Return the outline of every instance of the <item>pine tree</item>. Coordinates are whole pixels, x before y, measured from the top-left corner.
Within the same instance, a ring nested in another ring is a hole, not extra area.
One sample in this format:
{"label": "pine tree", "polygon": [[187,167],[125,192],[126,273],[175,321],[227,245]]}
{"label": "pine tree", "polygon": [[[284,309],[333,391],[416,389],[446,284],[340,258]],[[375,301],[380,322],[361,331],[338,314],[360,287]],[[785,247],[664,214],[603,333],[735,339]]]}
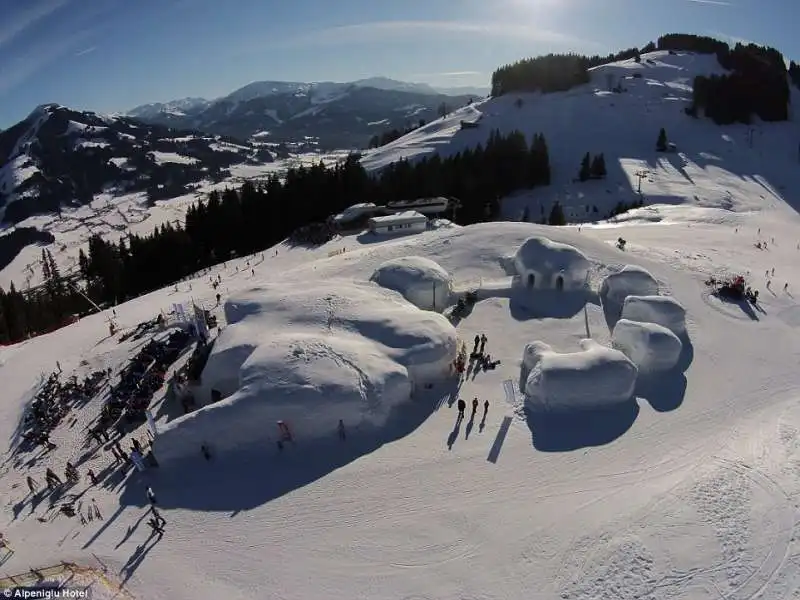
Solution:
{"label": "pine tree", "polygon": [[601,153],[593,158],[591,166],[591,177],[595,179],[603,179],[607,175],[605,164],[604,155]]}
{"label": "pine tree", "polygon": [[590,154],[588,151],[583,158],[580,169],[579,174],[579,180],[582,182],[587,181],[591,177]]}
{"label": "pine tree", "polygon": [[549,225],[554,226],[561,226],[566,225],[566,219],[562,208],[559,201],[556,201],[551,210],[548,222]]}
{"label": "pine tree", "polygon": [[660,152],[666,152],[668,145],[667,135],[665,129],[662,127],[660,130],[656,145],[656,150]]}

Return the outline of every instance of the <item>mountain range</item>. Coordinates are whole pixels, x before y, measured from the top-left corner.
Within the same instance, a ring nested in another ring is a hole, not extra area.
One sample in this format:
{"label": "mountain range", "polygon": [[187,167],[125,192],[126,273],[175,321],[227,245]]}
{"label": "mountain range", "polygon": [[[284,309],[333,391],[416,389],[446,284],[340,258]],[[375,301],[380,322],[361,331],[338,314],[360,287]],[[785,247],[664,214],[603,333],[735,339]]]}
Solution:
{"label": "mountain range", "polygon": [[0,222],[16,223],[34,214],[60,211],[62,207],[79,206],[91,203],[95,195],[104,192],[117,193],[146,192],[151,202],[185,193],[188,187],[202,180],[220,181],[229,174],[227,170],[233,164],[272,162],[276,155],[284,155],[281,147],[239,142],[222,136],[206,135],[188,135],[161,125],[142,123],[131,118],[76,111],[56,104],[39,106],[23,121],[0,133]]}
{"label": "mountain range", "polygon": [[461,106],[487,93],[489,89],[473,88],[458,88],[442,91],[423,83],[408,83],[381,77],[376,77],[347,83],[325,82],[312,83],[269,81],[254,82],[218,99],[190,98],[142,105],[129,110],[125,115],[148,123],[245,139],[253,138],[277,143],[310,140],[320,149],[364,148],[373,136],[391,129],[403,129],[422,120],[429,121],[437,117],[443,104],[450,108]]}

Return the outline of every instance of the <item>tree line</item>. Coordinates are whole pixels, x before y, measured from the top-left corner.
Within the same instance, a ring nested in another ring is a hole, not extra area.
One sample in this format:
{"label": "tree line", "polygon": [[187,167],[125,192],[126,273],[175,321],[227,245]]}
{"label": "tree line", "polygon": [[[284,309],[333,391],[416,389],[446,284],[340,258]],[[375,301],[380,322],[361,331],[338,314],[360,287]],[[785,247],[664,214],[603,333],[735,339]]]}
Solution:
{"label": "tree line", "polygon": [[720,65],[729,70],[729,74],[695,77],[693,88],[693,102],[686,112],[692,116],[698,116],[700,110],[718,124],[750,123],[754,114],[764,121],[784,121],[789,119],[790,88],[783,56],[778,50],[766,46],[736,44],[732,49],[726,45],[716,53]]}
{"label": "tree line", "polygon": [[444,158],[437,155],[414,162],[400,161],[386,167],[379,175],[372,176],[363,169],[357,154],[334,166],[317,165],[290,169],[282,180],[275,176],[262,183],[246,182],[239,188],[212,193],[188,209],[183,220],[160,225],[149,235],[130,234],[116,243],[93,235],[86,251],[80,250],[77,273],[64,277],[48,252],[44,254],[41,265],[45,284],[21,293],[12,283],[7,292],[0,290],[0,343],[11,343],[60,327],[78,315],[93,311],[92,302],[105,308],[174,283],[214,264],[261,251],[287,239],[300,243],[322,241],[329,217],[360,201],[381,203],[431,196],[457,197],[460,203],[453,220],[463,225],[494,219],[499,213],[499,199],[517,190],[550,184],[549,154],[544,136],[538,133],[529,141],[517,130],[505,135],[493,130],[486,143]]}
{"label": "tree line", "polygon": [[[726,43],[710,37],[674,33],[665,35],[639,49],[634,47],[606,56],[584,56],[577,54],[556,54],[524,59],[497,69],[492,75],[492,97],[515,92],[537,92],[548,93],[567,90],[590,81],[589,68],[603,64],[633,58],[638,62],[641,54],[655,50],[686,51],[708,54],[715,54],[720,65],[731,72],[723,75],[699,76],[695,78],[692,106],[687,108],[687,114],[697,116],[701,108],[707,116],[719,124],[738,122],[748,123],[754,114],[766,121],[788,120],[789,90],[786,67],[782,54],[773,48],[751,44],[737,44],[732,48]],[[789,78],[800,88],[800,66],[793,63],[789,66]]]}
{"label": "tree line", "polygon": [[421,127],[425,126],[426,122],[424,119],[420,119],[418,123],[406,127],[402,129],[394,128],[381,134],[375,134],[370,140],[368,146],[370,149],[380,147],[388,144],[412,132]]}

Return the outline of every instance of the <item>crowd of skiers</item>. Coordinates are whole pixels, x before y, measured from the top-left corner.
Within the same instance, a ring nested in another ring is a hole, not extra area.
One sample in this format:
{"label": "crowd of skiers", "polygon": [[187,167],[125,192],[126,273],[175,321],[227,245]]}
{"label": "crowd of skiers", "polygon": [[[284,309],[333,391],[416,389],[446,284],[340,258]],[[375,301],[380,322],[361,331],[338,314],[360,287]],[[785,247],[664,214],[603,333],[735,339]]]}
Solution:
{"label": "crowd of skiers", "polygon": [[105,371],[97,371],[79,382],[77,376],[72,376],[67,381],[61,382],[61,365],[57,363],[57,369],[45,381],[34,397],[30,409],[24,416],[24,428],[23,439],[28,442],[37,445],[45,446],[48,451],[56,447],[50,440],[50,433],[69,413],[76,403],[83,403],[96,394],[107,374]]}

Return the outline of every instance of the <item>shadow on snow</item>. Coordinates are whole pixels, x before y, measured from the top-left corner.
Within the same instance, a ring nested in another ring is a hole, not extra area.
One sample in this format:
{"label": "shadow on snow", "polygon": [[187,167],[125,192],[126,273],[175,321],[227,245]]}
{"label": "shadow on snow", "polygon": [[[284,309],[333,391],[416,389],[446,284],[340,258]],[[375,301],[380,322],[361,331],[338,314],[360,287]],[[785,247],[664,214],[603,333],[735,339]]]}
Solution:
{"label": "shadow on snow", "polygon": [[265,440],[263,444],[249,444],[221,454],[214,454],[212,442],[212,459],[206,462],[198,446],[196,457],[187,457],[141,473],[134,472],[126,481],[120,499],[120,505],[147,506],[145,488],[151,485],[158,495],[159,507],[209,511],[230,511],[234,514],[261,505],[311,483],[386,444],[407,436],[423,423],[441,404],[441,398],[457,393],[457,382],[451,381],[421,392],[407,404],[393,411],[384,427],[376,430],[347,430],[347,440],[339,440],[334,428],[328,438],[286,442],[282,451]]}

